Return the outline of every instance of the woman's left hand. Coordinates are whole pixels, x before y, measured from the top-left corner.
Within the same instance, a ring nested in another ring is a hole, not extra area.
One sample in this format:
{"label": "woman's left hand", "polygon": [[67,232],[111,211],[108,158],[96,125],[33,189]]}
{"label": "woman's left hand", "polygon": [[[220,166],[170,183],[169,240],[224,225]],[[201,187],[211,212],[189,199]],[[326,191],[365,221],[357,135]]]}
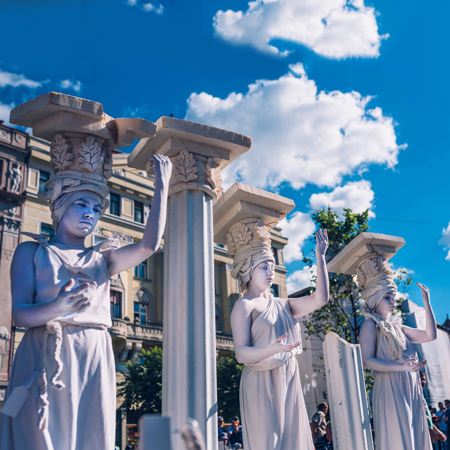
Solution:
{"label": "woman's left hand", "polygon": [[425,304],[425,302],[429,303],[430,301],[430,290],[424,285],[417,282],[416,285],[421,289],[422,293],[422,299]]}
{"label": "woman's left hand", "polygon": [[316,256],[320,257],[325,255],[329,244],[328,239],[327,230],[325,229],[323,230],[319,229],[316,234]]}

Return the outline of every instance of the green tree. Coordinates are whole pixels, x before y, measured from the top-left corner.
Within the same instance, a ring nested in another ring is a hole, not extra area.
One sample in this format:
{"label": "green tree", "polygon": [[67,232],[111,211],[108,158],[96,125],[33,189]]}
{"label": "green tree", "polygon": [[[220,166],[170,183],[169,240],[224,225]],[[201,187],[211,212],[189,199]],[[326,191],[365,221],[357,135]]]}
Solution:
{"label": "green tree", "polygon": [[139,355],[139,362],[134,363],[129,361],[126,364],[127,371],[123,382],[119,384],[120,389],[117,393],[125,398],[122,407],[127,410],[127,414],[131,416],[134,424],[144,414],[150,414],[161,413],[162,391],[162,349],[156,346],[148,350],[142,350]]}
{"label": "green tree", "polygon": [[218,403],[218,414],[224,417],[225,421],[231,421],[231,418],[236,415],[240,416],[239,393],[240,379],[243,368],[243,364],[239,364],[234,356],[217,358],[217,381]]}

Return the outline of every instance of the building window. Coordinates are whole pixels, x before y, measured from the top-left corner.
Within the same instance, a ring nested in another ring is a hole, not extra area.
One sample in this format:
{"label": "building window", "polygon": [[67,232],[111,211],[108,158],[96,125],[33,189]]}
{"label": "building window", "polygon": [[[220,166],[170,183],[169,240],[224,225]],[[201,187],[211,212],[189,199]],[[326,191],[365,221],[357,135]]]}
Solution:
{"label": "building window", "polygon": [[110,213],[113,215],[120,216],[120,196],[116,194],[112,193],[110,195]]}
{"label": "building window", "polygon": [[53,229],[52,225],[41,223],[40,226],[40,234],[45,237],[50,238],[54,237],[55,233],[54,229]]}
{"label": "building window", "polygon": [[279,297],[279,286],[275,284],[273,284],[270,289],[271,293],[274,297]]}
{"label": "building window", "polygon": [[278,265],[279,263],[278,253],[278,249],[276,247],[272,247],[272,252],[275,260],[275,264]]}
{"label": "building window", "polygon": [[110,307],[111,317],[112,319],[117,318],[122,318],[122,293],[117,291],[111,290],[110,293]]}
{"label": "building window", "polygon": [[139,223],[144,223],[144,207],[143,203],[135,201],[134,204],[134,220]]}
{"label": "building window", "polygon": [[134,302],[134,323],[138,323],[142,325],[146,325],[147,321],[147,304],[140,303],[136,302]]}
{"label": "building window", "polygon": [[134,272],[134,276],[137,278],[147,279],[147,260],[145,260],[142,262],[137,266],[135,266]]}
{"label": "building window", "polygon": [[40,170],[39,173],[39,181],[38,188],[39,192],[43,192],[47,190],[45,186],[46,182],[50,179],[50,174],[47,172]]}

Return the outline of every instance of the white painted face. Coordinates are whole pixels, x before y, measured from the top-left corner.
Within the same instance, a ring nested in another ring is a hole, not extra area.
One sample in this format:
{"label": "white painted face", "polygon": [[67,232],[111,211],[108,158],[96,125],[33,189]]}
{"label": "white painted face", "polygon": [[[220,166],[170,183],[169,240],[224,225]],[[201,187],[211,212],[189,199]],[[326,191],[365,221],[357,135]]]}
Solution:
{"label": "white painted face", "polygon": [[88,195],[76,200],[67,208],[58,225],[58,230],[62,229],[73,235],[80,237],[84,237],[90,234],[94,229],[99,219],[102,207],[97,198],[90,197]]}
{"label": "white painted face", "polygon": [[396,292],[393,288],[391,290],[385,293],[378,304],[375,310],[376,313],[384,317],[388,314],[390,314],[394,313],[395,309],[395,307],[397,303],[395,299]]}
{"label": "white painted face", "polygon": [[256,288],[262,292],[270,288],[273,283],[274,279],[274,262],[271,260],[267,260],[257,265],[253,271],[251,278],[249,282],[249,287],[251,285]]}

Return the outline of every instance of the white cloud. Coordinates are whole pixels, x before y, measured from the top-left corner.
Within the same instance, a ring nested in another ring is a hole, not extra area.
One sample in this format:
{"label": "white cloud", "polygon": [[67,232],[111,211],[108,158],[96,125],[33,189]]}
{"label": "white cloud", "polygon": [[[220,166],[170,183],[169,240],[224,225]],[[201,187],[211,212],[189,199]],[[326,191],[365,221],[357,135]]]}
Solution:
{"label": "white cloud", "polygon": [[369,209],[369,217],[376,217],[372,210],[373,206],[374,195],[370,181],[362,180],[355,182],[348,182],[343,186],[339,186],[330,192],[322,192],[317,194],[313,194],[310,198],[310,206],[313,210],[326,209],[329,207],[339,214],[343,214],[343,209],[346,208],[351,209],[353,213],[361,213]]}
{"label": "white cloud", "polygon": [[447,228],[442,230],[442,237],[439,241],[439,244],[444,246],[444,250],[448,252],[445,258],[446,260],[450,261],[450,222]]}
{"label": "white cloud", "polygon": [[60,81],[60,84],[61,88],[66,89],[71,89],[76,92],[79,93],[81,90],[82,85],[80,81],[72,81],[68,79]]}
{"label": "white cloud", "polygon": [[245,134],[253,138],[253,149],[236,160],[223,174],[225,185],[229,185],[237,178],[248,184],[275,189],[283,182],[291,184],[294,189],[299,189],[310,183],[320,186],[334,187],[341,182],[343,176],[364,170],[369,164],[383,164],[392,169],[396,164],[399,151],[405,147],[397,145],[393,119],[383,115],[381,108],[367,109],[371,97],[363,97],[357,92],[344,93],[339,91],[319,92],[315,82],[307,77],[302,64],[290,65],[290,72],[276,80],[259,80],[250,85],[247,94],[231,92],[224,100],[203,92],[190,94],[186,119]]}
{"label": "white cloud", "polygon": [[312,276],[316,274],[317,267],[314,264],[311,268],[307,266],[303,267],[301,270],[297,270],[287,277],[286,283],[287,287],[288,295],[292,294],[299,291],[312,285],[311,280]]}
{"label": "white cloud", "polygon": [[8,86],[14,87],[14,88],[22,86],[35,89],[39,87],[48,81],[38,82],[27,78],[21,74],[17,74],[0,70],[0,88]]}
{"label": "white cloud", "polygon": [[288,238],[288,243],[283,252],[284,260],[285,263],[289,263],[295,260],[301,260],[303,257],[302,248],[306,240],[311,237],[315,230],[315,224],[309,215],[298,211],[293,214],[289,219],[283,219],[279,225],[282,230],[282,234]]}
{"label": "white cloud", "polygon": [[158,5],[150,3],[145,3],[147,4],[143,4],[142,7],[145,12],[154,12],[159,15],[163,14],[164,10],[164,9],[163,5],[160,4]]}
{"label": "white cloud", "polygon": [[278,39],[303,45],[311,49],[318,54],[330,58],[340,59],[351,57],[378,57],[381,40],[389,35],[380,36],[376,19],[377,14],[374,8],[365,6],[363,0],[257,0],[248,2],[248,11],[218,11],[214,18],[214,26],[216,34],[222,38],[234,43],[250,45],[262,51],[271,53],[284,55],[289,52],[280,52],[278,48],[271,44],[271,40]]}

